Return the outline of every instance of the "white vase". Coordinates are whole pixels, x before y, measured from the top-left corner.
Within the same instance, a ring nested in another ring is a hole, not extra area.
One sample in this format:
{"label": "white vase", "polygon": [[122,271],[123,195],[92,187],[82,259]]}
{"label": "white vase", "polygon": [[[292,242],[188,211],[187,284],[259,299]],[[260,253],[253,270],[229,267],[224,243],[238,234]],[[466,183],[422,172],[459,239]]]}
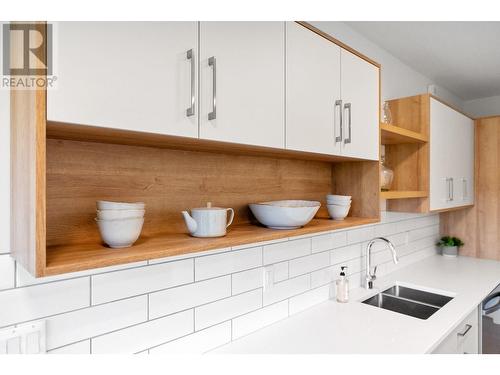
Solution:
{"label": "white vase", "polygon": [[442,255],[448,257],[457,257],[458,255],[458,247],[456,246],[442,246]]}

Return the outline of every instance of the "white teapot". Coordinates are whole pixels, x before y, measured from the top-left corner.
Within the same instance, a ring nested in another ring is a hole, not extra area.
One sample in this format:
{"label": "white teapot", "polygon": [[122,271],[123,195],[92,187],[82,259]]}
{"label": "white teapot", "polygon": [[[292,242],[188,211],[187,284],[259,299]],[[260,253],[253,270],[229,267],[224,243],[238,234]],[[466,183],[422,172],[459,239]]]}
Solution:
{"label": "white teapot", "polygon": [[[182,211],[183,216],[188,230],[193,237],[220,237],[226,235],[226,228],[232,224],[234,217],[234,210],[231,208],[226,208],[212,207],[210,202],[208,202],[206,207],[197,208],[191,209],[191,215],[186,211]],[[229,221],[227,218],[227,214],[229,211]]]}

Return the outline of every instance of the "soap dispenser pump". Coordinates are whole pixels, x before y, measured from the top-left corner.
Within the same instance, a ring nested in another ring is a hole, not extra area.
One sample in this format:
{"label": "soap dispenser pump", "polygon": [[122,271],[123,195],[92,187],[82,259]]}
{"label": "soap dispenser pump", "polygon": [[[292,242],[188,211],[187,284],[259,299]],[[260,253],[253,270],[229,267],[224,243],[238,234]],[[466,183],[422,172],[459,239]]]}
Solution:
{"label": "soap dispenser pump", "polygon": [[349,298],[349,282],[346,276],[345,271],[347,268],[347,266],[341,266],[340,278],[336,281],[336,300],[339,302],[344,303],[348,302]]}

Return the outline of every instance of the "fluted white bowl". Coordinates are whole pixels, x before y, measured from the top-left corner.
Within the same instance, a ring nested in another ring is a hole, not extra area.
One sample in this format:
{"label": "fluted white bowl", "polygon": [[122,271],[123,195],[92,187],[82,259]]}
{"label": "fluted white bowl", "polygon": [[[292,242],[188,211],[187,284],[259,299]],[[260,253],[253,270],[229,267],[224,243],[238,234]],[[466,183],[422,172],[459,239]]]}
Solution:
{"label": "fluted white bowl", "polygon": [[96,204],[98,210],[141,210],[145,209],[145,203],[141,202],[130,203],[126,202],[122,202],[102,201],[97,201]]}
{"label": "fluted white bowl", "polygon": [[344,220],[345,218],[348,214],[351,206],[350,205],[344,206],[342,205],[328,204],[327,207],[328,212],[331,218],[335,220]]}
{"label": "fluted white bowl", "polygon": [[292,200],[283,200],[281,201],[274,201],[251,204],[249,206],[256,219],[262,224],[273,229],[293,229],[301,227],[305,225],[311,221],[321,205],[320,202],[314,201]]}
{"label": "fluted white bowl", "polygon": [[134,218],[114,220],[103,220],[95,219],[99,229],[102,241],[112,248],[124,248],[132,246],[138,239],[141,233],[144,221],[144,218],[140,217],[141,218]]}
{"label": "fluted white bowl", "polygon": [[134,218],[140,218],[144,217],[145,210],[97,210],[97,219],[102,220],[114,220]]}

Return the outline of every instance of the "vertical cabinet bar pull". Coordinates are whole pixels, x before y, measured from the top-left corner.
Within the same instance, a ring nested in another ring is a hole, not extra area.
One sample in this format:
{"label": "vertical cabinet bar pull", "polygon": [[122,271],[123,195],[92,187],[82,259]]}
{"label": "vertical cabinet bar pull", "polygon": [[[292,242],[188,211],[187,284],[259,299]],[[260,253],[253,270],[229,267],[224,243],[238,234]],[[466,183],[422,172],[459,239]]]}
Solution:
{"label": "vertical cabinet bar pull", "polygon": [[345,104],[344,105],[344,109],[347,109],[348,113],[348,136],[345,140],[344,138],[344,143],[347,144],[351,143],[352,139],[352,135],[351,120],[351,103],[347,103]]}
{"label": "vertical cabinet bar pull", "polygon": [[447,200],[448,202],[452,201],[452,190],[451,183],[452,179],[448,177],[447,177],[445,181],[446,181],[447,195]]}
{"label": "vertical cabinet bar pull", "polygon": [[212,85],[213,90],[212,95],[213,93],[212,100],[212,112],[208,113],[208,120],[212,120],[216,119],[216,101],[217,96],[216,83],[216,60],[215,56],[213,56],[208,59],[208,65],[213,67],[212,68],[212,79],[213,87]]}
{"label": "vertical cabinet bar pull", "polygon": [[462,198],[464,200],[466,199],[468,195],[467,186],[467,180],[466,178],[462,178],[463,189],[463,193]]}
{"label": "vertical cabinet bar pull", "polygon": [[334,130],[336,135],[338,133],[337,132],[335,124],[335,118],[336,120],[335,111],[338,106],[339,108],[339,125],[338,129],[339,129],[338,135],[335,136],[335,143],[340,142],[342,142],[343,132],[343,118],[342,113],[343,115],[342,104],[342,100],[337,100],[335,101],[334,112]]}
{"label": "vertical cabinet bar pull", "polygon": [[451,199],[449,200],[453,201],[454,199],[454,180],[453,176],[450,180],[452,181],[450,182],[451,188]]}
{"label": "vertical cabinet bar pull", "polygon": [[194,58],[193,49],[191,49],[187,51],[187,60],[190,60],[190,77],[191,81],[190,85],[191,95],[191,103],[189,108],[187,108],[186,113],[187,117],[193,116],[195,113],[195,62]]}

